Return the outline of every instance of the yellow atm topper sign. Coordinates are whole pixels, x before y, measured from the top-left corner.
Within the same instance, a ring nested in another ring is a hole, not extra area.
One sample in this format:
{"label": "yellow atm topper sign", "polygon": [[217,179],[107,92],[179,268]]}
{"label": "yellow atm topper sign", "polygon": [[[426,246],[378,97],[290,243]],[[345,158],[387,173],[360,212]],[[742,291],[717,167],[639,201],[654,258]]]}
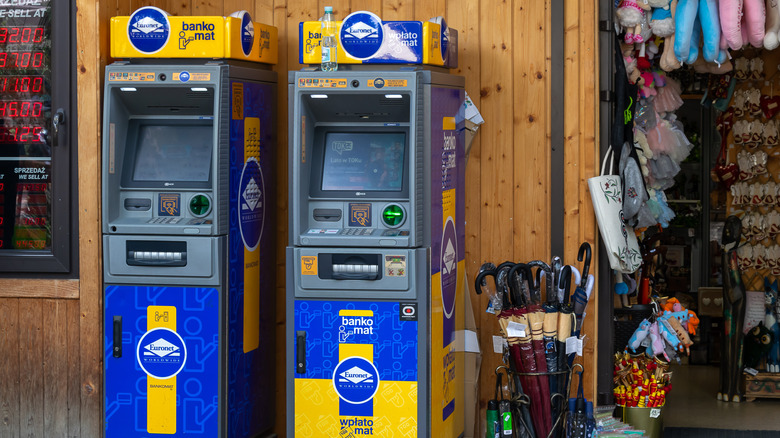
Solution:
{"label": "yellow atm topper sign", "polygon": [[249,13],[245,11],[237,12],[228,17],[212,16],[171,16],[161,9],[149,6],[138,9],[130,16],[112,17],[111,22],[111,56],[115,58],[224,58],[272,64],[276,64],[278,57],[278,30],[274,27],[252,21]]}
{"label": "yellow atm topper sign", "polygon": [[[443,19],[425,22],[415,21],[383,21],[375,14],[365,11],[358,11],[349,15],[342,21],[337,21],[337,59],[339,64],[421,64],[457,68],[458,62],[457,30],[448,27]],[[299,24],[299,63],[304,64],[319,64],[321,60],[321,42],[322,38],[321,21],[306,21]]]}

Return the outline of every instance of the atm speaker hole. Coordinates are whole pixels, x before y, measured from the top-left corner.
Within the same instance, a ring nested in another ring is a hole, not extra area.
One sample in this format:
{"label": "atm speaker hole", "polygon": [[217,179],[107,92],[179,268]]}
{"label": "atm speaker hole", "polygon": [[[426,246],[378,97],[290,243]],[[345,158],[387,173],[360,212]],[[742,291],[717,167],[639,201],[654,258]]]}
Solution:
{"label": "atm speaker hole", "polygon": [[112,232],[116,232],[117,230],[118,229],[114,226],[112,226],[111,229]]}

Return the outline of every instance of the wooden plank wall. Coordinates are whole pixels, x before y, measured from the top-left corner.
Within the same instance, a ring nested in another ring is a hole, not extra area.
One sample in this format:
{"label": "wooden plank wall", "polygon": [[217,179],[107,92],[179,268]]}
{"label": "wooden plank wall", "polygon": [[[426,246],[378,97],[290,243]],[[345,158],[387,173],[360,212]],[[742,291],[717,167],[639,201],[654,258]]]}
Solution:
{"label": "wooden plank wall", "polygon": [[[154,5],[176,15],[226,15],[241,9],[248,10],[255,20],[275,25],[279,30],[279,63],[275,69],[284,85],[287,71],[298,69],[298,22],[318,18],[325,5],[331,5],[340,19],[354,10],[370,10],[386,20],[427,19],[441,14],[459,33],[460,67],[455,72],[466,77],[466,89],[486,120],[473,144],[466,172],[467,270],[471,279],[484,261],[550,259],[550,179],[565,178],[564,260],[573,264],[581,241],[595,242],[596,228],[585,180],[597,172],[596,0],[317,0],[130,0],[76,0],[78,29],[79,174],[80,280],[65,282],[38,280],[0,280],[0,391],[0,437],[100,437],[102,410],[102,315],[99,210],[100,117],[103,67],[109,62],[108,23],[110,16],[127,15],[140,6]],[[492,352],[492,336],[499,331],[494,317],[485,314],[486,298],[471,294],[482,351],[480,418],[493,391],[493,370],[501,359]],[[277,428],[284,437],[284,350],[285,238],[277,240]],[[287,235],[287,87],[279,86],[277,215],[278,236]],[[551,57],[564,56],[564,133],[551,133]],[[585,331],[589,336],[583,361],[589,370],[595,369],[596,333],[596,305],[590,305]],[[551,54],[552,7],[564,7],[564,53]],[[565,175],[550,175],[550,151],[554,135],[564,135]],[[595,372],[586,374],[586,395],[592,400],[595,393]]]}

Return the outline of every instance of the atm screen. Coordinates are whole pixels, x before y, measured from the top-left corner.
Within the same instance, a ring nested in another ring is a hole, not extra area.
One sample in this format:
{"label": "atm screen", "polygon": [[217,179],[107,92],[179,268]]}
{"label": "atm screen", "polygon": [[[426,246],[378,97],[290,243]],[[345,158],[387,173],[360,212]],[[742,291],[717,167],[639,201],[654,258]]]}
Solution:
{"label": "atm screen", "polygon": [[186,182],[201,183],[209,181],[211,166],[213,143],[213,131],[210,125],[177,124],[173,125],[149,125],[139,125],[132,178],[132,182]]}
{"label": "atm screen", "polygon": [[325,144],[323,161],[321,191],[327,191],[401,192],[403,187],[406,132],[328,132],[325,136]]}

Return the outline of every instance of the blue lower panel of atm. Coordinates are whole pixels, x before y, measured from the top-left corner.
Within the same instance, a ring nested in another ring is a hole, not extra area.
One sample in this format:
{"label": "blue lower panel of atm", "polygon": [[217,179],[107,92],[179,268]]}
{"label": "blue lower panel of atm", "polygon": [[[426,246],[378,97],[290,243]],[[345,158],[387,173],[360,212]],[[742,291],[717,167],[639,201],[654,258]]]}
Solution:
{"label": "blue lower panel of atm", "polygon": [[107,438],[164,436],[169,437],[219,437],[220,407],[219,291],[213,288],[126,286],[106,286],[105,291],[105,361],[105,432]]}

